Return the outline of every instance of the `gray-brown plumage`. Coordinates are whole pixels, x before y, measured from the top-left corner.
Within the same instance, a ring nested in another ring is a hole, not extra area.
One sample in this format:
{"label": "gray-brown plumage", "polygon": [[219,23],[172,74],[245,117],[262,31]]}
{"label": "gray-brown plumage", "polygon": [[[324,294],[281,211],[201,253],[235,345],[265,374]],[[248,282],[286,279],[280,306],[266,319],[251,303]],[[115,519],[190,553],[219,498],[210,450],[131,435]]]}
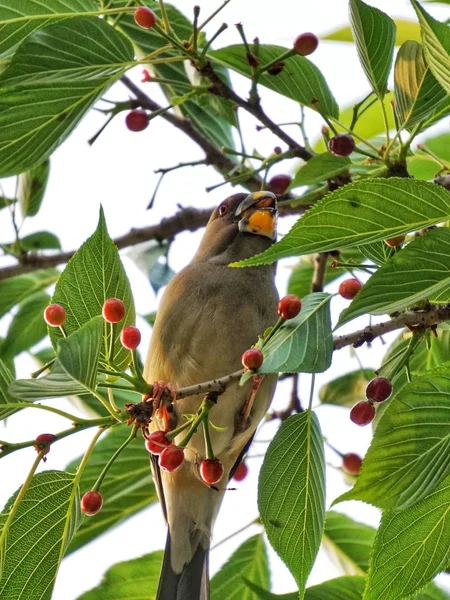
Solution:
{"label": "gray-brown plumage", "polygon": [[[278,297],[274,283],[274,265],[251,268],[230,268],[229,263],[254,255],[266,249],[274,241],[276,224],[276,198],[267,191],[249,195],[236,194],[226,199],[212,214],[198,250],[190,264],[171,280],[160,303],[143,374],[149,383],[161,380],[172,383],[177,388],[203,382],[229,374],[240,368],[242,353],[256,342],[259,334],[275,322]],[[205,457],[204,437],[200,427],[185,450],[185,461],[179,469],[171,473],[154,466],[154,475],[168,523],[168,538],[157,600],[205,600],[209,599],[208,558],[212,528],[227,485],[229,474],[268,408],[276,383],[276,375],[265,376],[257,393],[249,422],[241,424],[239,415],[249,396],[251,381],[241,387],[236,383],[227,388],[209,414],[210,422],[220,427],[220,431],[209,427],[215,456],[224,464],[224,477],[215,489],[204,484],[197,475],[197,467]],[[178,424],[183,422],[182,415],[195,413],[204,396],[198,395],[175,401],[174,408]],[[151,425],[152,429],[163,428],[163,423],[155,419]],[[180,441],[185,434],[181,433],[176,441]]]}

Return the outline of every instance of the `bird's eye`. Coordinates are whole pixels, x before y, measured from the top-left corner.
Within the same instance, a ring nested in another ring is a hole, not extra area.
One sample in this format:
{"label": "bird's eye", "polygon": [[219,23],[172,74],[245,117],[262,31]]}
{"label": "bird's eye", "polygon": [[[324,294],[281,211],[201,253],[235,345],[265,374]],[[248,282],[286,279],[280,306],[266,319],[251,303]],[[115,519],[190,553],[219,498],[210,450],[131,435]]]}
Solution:
{"label": "bird's eye", "polygon": [[218,211],[219,216],[224,216],[228,211],[228,207],[227,203],[223,203],[219,206]]}

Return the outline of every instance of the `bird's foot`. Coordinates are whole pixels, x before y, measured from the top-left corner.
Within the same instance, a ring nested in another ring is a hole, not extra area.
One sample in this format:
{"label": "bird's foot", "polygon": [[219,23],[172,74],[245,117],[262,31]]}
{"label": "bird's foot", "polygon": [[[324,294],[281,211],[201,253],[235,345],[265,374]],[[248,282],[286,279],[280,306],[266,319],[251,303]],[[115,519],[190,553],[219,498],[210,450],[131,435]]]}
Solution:
{"label": "bird's foot", "polygon": [[252,380],[252,384],[249,395],[243,407],[237,415],[235,422],[235,434],[243,433],[248,427],[250,423],[251,419],[251,412],[253,408],[255,398],[261,384],[264,378],[264,375],[255,375]]}

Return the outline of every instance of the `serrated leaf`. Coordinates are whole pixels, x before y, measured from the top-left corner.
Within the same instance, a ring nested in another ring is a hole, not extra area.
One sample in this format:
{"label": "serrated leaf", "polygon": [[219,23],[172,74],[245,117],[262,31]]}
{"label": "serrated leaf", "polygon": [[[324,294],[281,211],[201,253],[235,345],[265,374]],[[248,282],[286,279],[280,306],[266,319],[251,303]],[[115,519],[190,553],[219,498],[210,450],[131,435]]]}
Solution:
{"label": "serrated leaf", "polygon": [[91,590],[82,594],[77,600],[127,600],[155,600],[157,591],[163,553],[158,551],[141,557],[115,564],[109,569],[105,573],[100,584]]}
{"label": "serrated leaf", "polygon": [[[62,305],[66,309],[67,317],[64,327],[66,332],[69,336],[92,318],[102,313],[102,306],[106,299],[115,297],[120,299],[124,303],[126,311],[125,316],[118,326],[114,326],[114,362],[120,368],[126,367],[130,359],[130,353],[122,345],[120,341],[120,332],[123,326],[134,324],[135,318],[135,310],[130,285],[121,261],[117,248],[108,233],[103,212],[101,209],[98,225],[95,232],[80,248],[70,260],[57,282],[52,302]],[[50,338],[54,347],[62,335],[58,328],[52,328],[49,332]],[[109,348],[110,328],[105,327],[105,348]]]}
{"label": "serrated leaf", "polygon": [[0,356],[4,358],[12,357],[27,349],[28,350],[46,336],[47,328],[43,316],[44,309],[49,303],[50,298],[47,293],[38,292],[22,302],[8,329],[5,340],[0,348]]}
{"label": "serrated leaf", "polygon": [[403,510],[417,503],[428,494],[432,493],[444,478],[450,474],[450,412],[448,408],[448,398],[450,394],[450,362],[415,379],[401,389],[395,397],[391,399],[379,423],[370,447],[364,459],[362,469],[353,488],[339,497],[337,501],[356,499],[365,501],[381,508]]}
{"label": "serrated leaf", "polygon": [[119,78],[133,59],[133,49],[129,40],[109,26],[105,21],[97,18],[77,17],[60,22],[34,32],[22,43],[12,59],[10,65],[0,74],[0,176],[14,175],[29,169],[46,159],[65,139],[95,102]]}
{"label": "serrated leaf", "polygon": [[[339,111],[338,106],[321,72],[314,64],[304,57],[296,55],[286,60],[283,70],[276,76],[265,73],[258,79],[260,84],[282,95],[331,117],[337,118]],[[245,76],[251,77],[251,69],[246,59],[246,51],[244,45],[233,45],[216,51],[208,52],[208,56],[213,63],[217,63],[236,71]],[[286,52],[287,48],[279,46],[261,44],[259,48],[259,58],[261,65],[269,63]]]}
{"label": "serrated leaf", "polygon": [[422,45],[414,41],[407,41],[400,48],[396,58],[394,75],[395,93],[395,109],[400,129],[406,129],[410,130],[416,125],[434,113],[440,113],[450,110],[450,99],[445,91],[432,74],[425,60]]}
{"label": "serrated leaf", "polygon": [[383,265],[388,261],[395,251],[394,249],[389,247],[384,241],[378,241],[371,244],[365,244],[358,247],[358,249],[364,256],[377,265]]}
{"label": "serrated leaf", "polygon": [[346,515],[333,511],[327,511],[323,539],[323,545],[327,553],[343,572],[349,575],[362,575],[368,570],[370,553],[375,539],[376,529],[362,523],[355,521]]}
{"label": "serrated leaf", "polygon": [[15,397],[27,401],[32,401],[39,399],[77,395],[89,393],[96,389],[98,364],[103,336],[103,320],[101,316],[97,316],[83,326],[68,337],[60,340],[58,346],[57,358],[48,375],[37,379],[20,379],[12,383],[9,389],[10,394]]}
{"label": "serrated leaf", "polygon": [[29,296],[50,286],[57,280],[60,272],[55,269],[47,269],[24,275],[10,278],[0,281],[0,317],[7,313],[12,307],[29,297]]}
{"label": "serrated leaf", "polygon": [[[420,27],[416,22],[399,19],[395,19],[396,30],[395,43],[396,46],[401,46],[405,41],[409,40],[420,41]],[[321,36],[321,39],[325,40],[345,42],[353,42],[354,40],[352,33],[351,27],[345,26],[332,31],[325,35]]]}
{"label": "serrated leaf", "polygon": [[329,152],[325,152],[315,156],[310,160],[298,169],[288,189],[293,189],[300,186],[313,184],[325,181],[347,171],[352,161],[347,157],[343,157],[335,156]]}
{"label": "serrated leaf", "polygon": [[[449,359],[450,353],[450,330],[445,329],[440,324],[436,331],[437,337],[431,334],[428,340],[429,348],[423,337],[420,343],[416,344],[416,340],[413,341],[414,348],[409,360],[409,365],[411,373],[418,373],[436,368]],[[394,392],[400,390],[407,382],[407,377],[404,370],[399,371],[399,367],[404,361],[404,357],[410,345],[412,333],[408,330],[404,330],[396,339],[389,348],[377,373],[381,376],[385,377],[391,380],[394,386]]]}
{"label": "serrated leaf", "polygon": [[241,600],[257,600],[258,596],[250,589],[247,583],[249,581],[261,587],[266,588],[270,588],[270,575],[267,554],[263,536],[261,535],[255,535],[244,542],[232,555],[211,580],[211,600],[219,600],[235,598]]}
{"label": "serrated leaf", "polygon": [[[317,585],[311,586],[305,590],[304,600],[360,600],[364,589],[364,578],[360,576],[352,577],[341,577],[329,580]],[[261,600],[298,600],[299,596],[297,593],[278,595],[262,589],[253,584],[249,583],[249,585],[258,595]]]}
{"label": "serrated leaf", "polygon": [[263,373],[290,372],[299,372],[316,373],[325,371],[331,363],[333,347],[331,328],[331,321],[329,304],[332,296],[325,293],[317,292],[302,298],[302,309],[297,317],[286,321],[263,348],[264,361],[258,372]]}
{"label": "serrated leaf", "polygon": [[43,199],[49,177],[50,167],[50,161],[46,160],[31,169],[21,174],[18,180],[18,198],[21,211],[23,217],[34,216],[38,213]]}
{"label": "serrated leaf", "polygon": [[376,8],[369,6],[360,0],[350,0],[350,18],[359,58],[366,75],[374,92],[382,99],[386,91],[387,82],[392,62],[395,39],[396,26],[393,20],[383,12]]}
{"label": "serrated leaf", "polygon": [[68,337],[60,340],[58,344],[58,362],[71,378],[85,387],[87,391],[91,391],[95,390],[97,383],[97,372],[102,342],[103,324],[103,319],[100,315],[93,318]]}
{"label": "serrated leaf", "polygon": [[414,600],[450,600],[450,595],[445,592],[433,584],[431,584],[424,589],[421,593],[414,597]]}
{"label": "serrated leaf", "polygon": [[385,239],[442,222],[450,219],[450,192],[432,183],[401,178],[389,178],[351,183],[329,194],[305,213],[293,227],[288,234],[266,251],[251,258],[233,264],[233,266],[251,266],[271,263],[285,257],[321,252],[350,247]]}
{"label": "serrated leaf", "polygon": [[14,380],[13,375],[10,370],[8,366],[2,358],[0,358],[0,420],[7,418],[9,416],[15,412],[15,408],[8,408],[8,404],[14,404],[14,400],[11,395],[9,391],[9,387]]}
{"label": "serrated leaf", "polygon": [[258,488],[258,504],[261,517],[270,543],[291,571],[299,587],[300,598],[303,597],[306,582],[320,546],[325,516],[325,466],[322,436],[319,423],[315,414],[308,410],[290,417],[282,424],[268,448],[260,473]]}
{"label": "serrated leaf", "polygon": [[450,477],[446,477],[437,489],[409,508],[398,512],[390,510],[384,512],[376,536],[363,600],[378,600],[385,597],[391,600],[406,600],[430,582],[435,575],[446,568],[450,561]]}
{"label": "serrated leaf", "polygon": [[429,15],[419,3],[415,0],[410,0],[417,14],[421,29],[422,40],[427,61],[434,76],[449,95],[450,93],[450,29],[447,25],[438,21]]}
{"label": "serrated leaf", "polygon": [[69,15],[98,10],[98,6],[95,0],[2,0],[0,7],[1,11],[0,30],[0,56],[5,57],[13,53],[14,49],[27,37],[36,30],[54,22],[58,14]]}
{"label": "serrated leaf", "polygon": [[352,406],[357,401],[365,398],[365,389],[369,380],[373,377],[374,369],[358,369],[358,370],[347,373],[323,385],[319,391],[319,398],[322,403],[340,406]]}
{"label": "serrated leaf", "polygon": [[[113,464],[103,481],[101,489],[104,501],[101,511],[96,515],[84,520],[71,543],[67,553],[73,552],[142,510],[157,501],[157,496],[152,480],[148,453],[144,446],[143,440],[139,438],[125,448]],[[104,466],[121,444],[128,438],[130,431],[128,427],[121,425],[114,428],[97,443],[88,463],[83,472],[80,483],[81,495],[91,489],[102,470]],[[67,464],[67,470],[75,471],[80,463],[82,456]]]}
{"label": "serrated leaf", "polygon": [[[57,572],[65,550],[80,522],[79,496],[78,490],[74,488],[74,475],[58,471],[47,471],[34,476],[27,491],[8,530],[3,528],[0,549],[0,595],[3,600],[37,600],[50,600]],[[16,494],[8,502],[1,516],[4,527],[7,514],[15,498]]]}
{"label": "serrated leaf", "polygon": [[417,237],[397,253],[371,276],[351,303],[341,314],[336,328],[363,314],[389,314],[406,308],[424,299],[444,303],[450,301],[450,230],[446,228],[437,228],[421,236]]}

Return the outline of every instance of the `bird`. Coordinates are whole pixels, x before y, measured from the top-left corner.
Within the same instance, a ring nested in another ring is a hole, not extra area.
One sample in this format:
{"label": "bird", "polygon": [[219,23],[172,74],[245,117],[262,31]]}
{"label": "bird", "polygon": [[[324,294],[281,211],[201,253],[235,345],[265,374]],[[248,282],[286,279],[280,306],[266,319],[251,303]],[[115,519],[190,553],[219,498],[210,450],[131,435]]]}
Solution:
{"label": "bird", "polygon": [[[173,277],[167,286],[159,304],[144,368],[144,377],[148,383],[167,384],[175,398],[174,390],[225,376],[242,368],[241,357],[277,319],[278,294],[275,284],[275,264],[246,268],[229,267],[230,263],[242,260],[266,250],[276,239],[277,205],[276,196],[270,192],[260,191],[249,194],[237,193],[226,198],[213,212],[206,227],[198,249],[190,263]],[[250,379],[242,387],[237,380],[219,395],[209,414],[211,444],[214,456],[220,460],[224,469],[223,479],[214,486],[208,486],[198,475],[198,465],[206,455],[204,436],[200,430],[195,433],[186,448],[184,462],[173,472],[164,471],[159,465],[157,456],[152,456],[153,476],[168,526],[167,540],[156,600],[209,600],[209,553],[213,526],[227,487],[227,483],[243,456],[269,406],[275,390],[277,374],[268,374],[254,382]],[[171,428],[178,427],[188,415],[196,414],[205,394],[175,400],[171,405]],[[163,419],[157,410],[150,425],[150,431],[163,430],[167,427],[167,410]],[[183,438],[184,432],[174,439],[175,445]]]}

